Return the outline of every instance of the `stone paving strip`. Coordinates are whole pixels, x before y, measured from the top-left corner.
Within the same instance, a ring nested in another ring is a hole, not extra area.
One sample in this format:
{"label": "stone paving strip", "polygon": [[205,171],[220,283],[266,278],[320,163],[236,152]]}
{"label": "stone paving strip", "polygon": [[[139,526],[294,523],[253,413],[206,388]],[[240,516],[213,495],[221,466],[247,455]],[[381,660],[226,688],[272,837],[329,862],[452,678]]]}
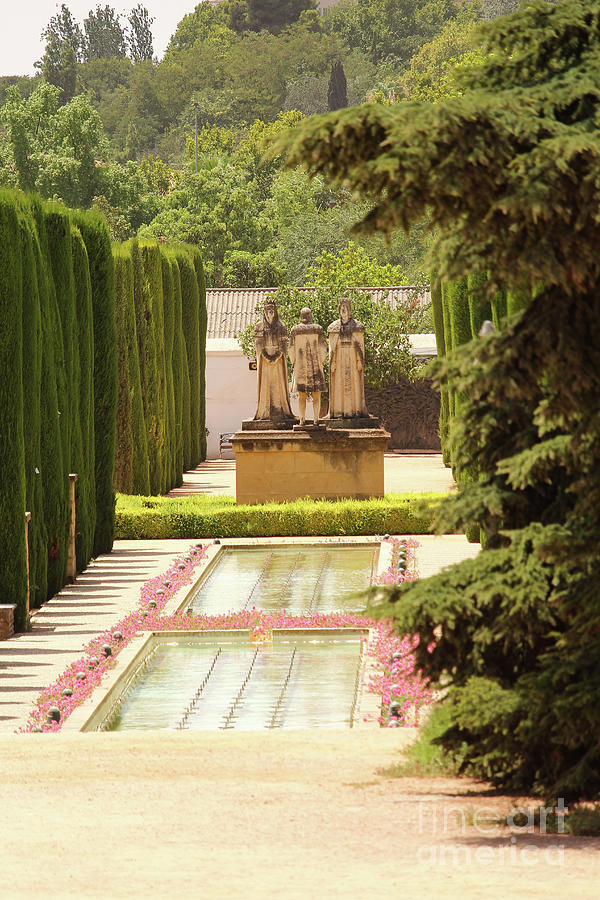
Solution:
{"label": "stone paving strip", "polygon": [[81,650],[93,637],[109,628],[134,608],[139,598],[140,588],[145,582],[168,568],[172,559],[188,549],[192,542],[188,540],[168,540],[164,541],[116,541],[112,553],[100,556],[91,562],[74,584],[65,586],[58,594],[32,615],[31,630],[0,643],[0,731],[12,731],[24,723],[40,691],[54,680],[67,666],[81,655]]}

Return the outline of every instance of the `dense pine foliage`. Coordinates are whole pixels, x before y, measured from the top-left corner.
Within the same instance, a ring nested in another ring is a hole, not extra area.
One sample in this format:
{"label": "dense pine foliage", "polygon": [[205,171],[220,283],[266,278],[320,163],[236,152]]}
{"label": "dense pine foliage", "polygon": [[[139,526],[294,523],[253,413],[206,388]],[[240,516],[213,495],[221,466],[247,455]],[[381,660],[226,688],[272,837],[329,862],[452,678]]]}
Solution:
{"label": "dense pine foliage", "polygon": [[[442,282],[488,273],[481,286],[500,333],[463,344],[438,364],[438,377],[449,389],[449,413],[460,407],[450,433],[451,460],[459,476],[471,475],[442,517],[441,526],[481,524],[486,546],[480,557],[416,585],[391,589],[382,613],[391,613],[402,631],[421,631],[420,662],[434,675],[451,677],[452,727],[441,740],[469,769],[515,789],[536,789],[550,796],[594,796],[600,792],[600,630],[598,626],[598,586],[600,582],[600,256],[600,137],[600,3],[596,0],[566,0],[552,7],[537,0],[510,17],[485,25],[482,62],[462,75],[463,96],[434,104],[412,104],[386,108],[369,105],[303,123],[288,143],[291,160],[369,196],[372,204],[362,226],[368,229],[407,226],[427,210],[438,229],[437,263]],[[443,320],[446,348],[453,328],[468,337],[468,307],[452,312],[455,284]]]}

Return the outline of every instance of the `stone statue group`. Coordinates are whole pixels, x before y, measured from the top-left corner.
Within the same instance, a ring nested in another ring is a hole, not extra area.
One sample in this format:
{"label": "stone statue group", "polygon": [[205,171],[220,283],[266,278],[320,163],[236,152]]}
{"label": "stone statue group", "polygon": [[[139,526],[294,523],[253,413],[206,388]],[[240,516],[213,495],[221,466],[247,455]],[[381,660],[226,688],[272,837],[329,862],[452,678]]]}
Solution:
{"label": "stone statue group", "polygon": [[362,420],[368,417],[364,392],[364,325],[352,317],[350,299],[342,298],[338,302],[339,318],[328,326],[329,350],[323,328],[314,322],[310,307],[302,309],[299,322],[289,332],[279,317],[276,304],[272,299],[265,302],[262,321],[256,324],[254,333],[256,349],[258,384],[258,403],[254,420],[257,424],[271,423],[273,428],[289,428],[298,421],[291,410],[286,361],[288,354],[293,367],[292,392],[299,392],[300,426],[305,426],[307,398],[312,397],[314,425],[319,426],[321,395],[326,388],[324,364],[329,351],[329,421]]}

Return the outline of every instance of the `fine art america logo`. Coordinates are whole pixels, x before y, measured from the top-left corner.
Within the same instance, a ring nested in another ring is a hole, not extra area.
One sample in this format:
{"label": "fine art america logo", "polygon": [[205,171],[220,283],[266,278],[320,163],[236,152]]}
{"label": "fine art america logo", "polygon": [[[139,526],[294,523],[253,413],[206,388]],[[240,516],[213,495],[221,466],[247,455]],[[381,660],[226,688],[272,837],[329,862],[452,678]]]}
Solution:
{"label": "fine art america logo", "polygon": [[418,834],[431,836],[432,842],[419,845],[416,858],[420,864],[448,866],[489,865],[533,867],[538,866],[562,866],[564,862],[564,845],[558,836],[565,833],[565,816],[568,810],[563,798],[558,798],[556,806],[540,807],[536,809],[515,808],[505,817],[500,817],[497,810],[486,806],[472,807],[468,810],[455,806],[440,805],[434,800],[419,800]]}

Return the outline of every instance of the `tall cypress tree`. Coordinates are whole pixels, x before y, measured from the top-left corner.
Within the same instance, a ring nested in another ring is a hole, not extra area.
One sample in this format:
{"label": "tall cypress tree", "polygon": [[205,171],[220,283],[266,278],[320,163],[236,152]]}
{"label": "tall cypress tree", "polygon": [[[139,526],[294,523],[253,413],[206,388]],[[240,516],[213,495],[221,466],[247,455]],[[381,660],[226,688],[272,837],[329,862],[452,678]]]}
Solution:
{"label": "tall cypress tree", "polygon": [[172,357],[175,421],[175,468],[177,477],[176,486],[182,484],[182,476],[184,469],[184,435],[187,425],[187,440],[189,448],[189,376],[187,376],[187,394],[184,386],[187,373],[187,366],[182,321],[181,283],[179,267],[173,251],[169,251],[167,258],[171,265],[173,288],[173,352]]}
{"label": "tall cypress tree", "polygon": [[159,494],[163,488],[164,426],[162,397],[164,385],[162,374],[164,370],[164,353],[162,349],[162,266],[157,244],[153,242],[143,242],[133,241],[131,245],[134,270],[134,291],[138,348],[149,466],[150,494]]}
{"label": "tall cypress tree", "polygon": [[156,362],[157,440],[157,493],[164,493],[167,489],[168,453],[168,414],[165,337],[162,261],[158,242],[144,244],[142,251],[145,261],[146,277],[151,293],[154,350]]}
{"label": "tall cypress tree", "polygon": [[27,596],[27,550],[25,536],[25,509],[26,497],[23,419],[23,387],[22,376],[23,352],[22,268],[19,226],[14,197],[9,192],[0,191],[0,370],[2,374],[0,381],[0,483],[4,486],[0,493],[0,526],[2,537],[2,552],[0,556],[0,586],[3,602],[16,604],[16,628],[23,628],[25,623]]}
{"label": "tall cypress tree", "polygon": [[328,94],[327,98],[328,108],[329,112],[348,107],[347,92],[347,83],[342,61],[336,61],[332,66],[328,86]]}
{"label": "tall cypress tree", "polygon": [[[131,337],[127,319],[129,302],[132,291],[132,275],[131,260],[127,252],[116,246],[113,250],[115,270],[115,317],[118,348],[117,356],[118,376],[116,447],[114,474],[114,485],[117,492],[133,494],[133,462],[134,450],[132,426],[132,393],[129,378],[129,357]],[[137,357],[137,345],[135,351]]]}
{"label": "tall cypress tree", "polygon": [[[79,495],[82,486],[84,499],[80,524],[84,524],[87,502],[86,474],[84,470],[80,412],[80,371],[73,262],[70,218],[67,210],[55,204],[49,204],[46,208],[45,223],[52,270],[62,329],[62,341],[65,383],[65,408],[60,412],[64,438],[63,479],[68,486],[70,472],[77,473],[82,483],[81,488],[78,480],[76,487],[76,501],[79,506]],[[67,544],[70,513],[67,518]]]}
{"label": "tall cypress tree", "polygon": [[41,474],[43,494],[43,511],[47,545],[46,550],[47,596],[52,596],[63,586],[66,566],[68,515],[68,485],[65,481],[65,471],[63,441],[61,426],[65,387],[63,362],[62,329],[55,292],[46,233],[44,207],[38,195],[30,195],[29,200],[36,227],[38,240],[34,243],[40,300],[42,345],[42,367],[40,404],[41,412]]}
{"label": "tall cypress tree", "polygon": [[176,450],[175,391],[173,365],[174,334],[175,326],[174,291],[172,263],[166,250],[161,247],[161,258],[163,281],[164,337],[165,355],[166,395],[166,447],[167,451],[166,460],[166,489],[169,490],[176,485],[181,475],[176,472]]}
{"label": "tall cypress tree", "polygon": [[47,535],[43,508],[41,410],[42,372],[42,332],[38,266],[42,263],[37,231],[31,208],[23,195],[15,195],[18,208],[22,266],[23,359],[24,450],[25,456],[26,504],[31,516],[28,532],[29,538],[29,567],[30,607],[37,607],[47,599]]}
{"label": "tall cypress tree", "polygon": [[52,251],[48,233],[48,218],[50,207],[35,197],[31,197],[32,207],[37,224],[43,258],[44,281],[39,280],[40,298],[42,313],[42,392],[49,391],[50,406],[45,410],[45,398],[42,396],[42,430],[42,456],[44,464],[42,471],[44,490],[44,513],[47,531],[48,549],[48,593],[50,597],[58,592],[65,582],[68,554],[69,524],[69,487],[70,425],[66,360],[62,319],[59,306],[53,272]]}
{"label": "tall cypress tree", "polygon": [[201,461],[201,437],[200,430],[201,398],[200,361],[200,318],[199,309],[200,303],[197,276],[192,258],[186,249],[180,247],[175,251],[181,277],[182,321],[189,381],[190,427],[190,436],[189,459],[184,463],[187,468],[193,468]]}
{"label": "tall cypress tree", "polygon": [[116,431],[117,378],[117,346],[115,320],[114,269],[110,235],[105,219],[98,211],[74,213],[74,220],[79,228],[87,250],[91,276],[94,346],[94,415],[96,522],[94,537],[94,555],[110,552],[114,538],[115,518],[115,498],[113,478]]}
{"label": "tall cypress tree", "polygon": [[[140,360],[136,324],[136,311],[134,293],[134,265],[132,256],[133,242],[114,247],[117,290],[116,300],[117,306],[116,314],[119,349],[119,403],[117,419],[118,449],[115,461],[115,486],[117,490],[140,495],[148,495],[150,491],[148,453],[140,374]],[[131,452],[131,490],[127,488],[128,476],[123,474],[120,467],[128,464],[121,461],[120,456],[125,456]],[[130,410],[131,445],[129,445],[128,425],[125,419],[127,405]],[[120,395],[125,390],[130,401]]]}
{"label": "tall cypress tree", "polygon": [[477,338],[482,325],[484,321],[492,319],[492,312],[489,299],[485,295],[485,286],[487,279],[487,275],[470,275],[468,278],[468,301],[470,320],[471,334],[472,338]]}
{"label": "tall cypress tree", "polygon": [[[446,391],[446,398],[447,412],[445,417],[445,430],[442,436],[442,452],[444,465],[448,468],[451,464],[451,455],[449,439],[450,427],[454,413],[455,405],[455,395],[451,385],[445,385]],[[452,349],[452,338],[451,321],[449,307],[449,296],[450,286],[448,282],[442,282],[441,291],[443,324],[444,330],[446,354]]]}
{"label": "tall cypress tree", "polygon": [[81,438],[81,462],[76,489],[77,506],[76,510],[77,532],[77,568],[79,572],[86,566],[93,552],[96,517],[94,412],[94,346],[92,293],[88,254],[79,228],[72,226],[71,231],[72,252],[75,295],[76,338],[79,361],[79,411]]}
{"label": "tall cypress tree", "polygon": [[[436,341],[437,355],[440,359],[446,355],[446,336],[444,328],[444,316],[442,294],[442,285],[436,272],[431,273],[431,291],[432,311]],[[440,422],[439,426],[441,447],[444,460],[449,457],[449,449],[446,445],[448,436],[448,419],[449,413],[448,390],[445,385],[440,387]]]}
{"label": "tall cypress tree", "polygon": [[199,408],[198,412],[199,428],[199,461],[206,459],[207,440],[205,423],[206,417],[206,340],[208,319],[206,301],[206,285],[202,254],[198,247],[194,245],[188,245],[188,249],[193,260],[198,286],[199,305],[198,310],[198,343],[199,365]]}

